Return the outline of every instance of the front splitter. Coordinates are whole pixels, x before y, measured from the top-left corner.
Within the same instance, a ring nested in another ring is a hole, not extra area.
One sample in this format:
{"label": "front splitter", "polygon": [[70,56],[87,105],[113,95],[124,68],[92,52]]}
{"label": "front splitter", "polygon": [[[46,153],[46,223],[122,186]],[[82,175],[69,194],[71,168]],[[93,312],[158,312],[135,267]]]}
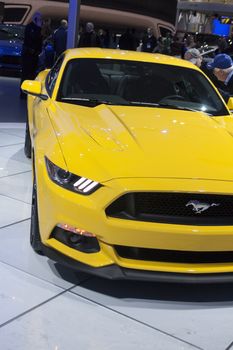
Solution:
{"label": "front splitter", "polygon": [[203,284],[226,283],[233,282],[233,273],[223,273],[201,274],[196,274],[172,273],[151,271],[134,269],[130,269],[121,267],[115,264],[112,264],[107,266],[95,268],[86,264],[84,264],[69,257],[53,249],[43,245],[42,248],[44,255],[57,262],[74,270],[83,272],[112,280],[137,280],[158,282],[167,283],[186,283],[191,284],[195,283]]}

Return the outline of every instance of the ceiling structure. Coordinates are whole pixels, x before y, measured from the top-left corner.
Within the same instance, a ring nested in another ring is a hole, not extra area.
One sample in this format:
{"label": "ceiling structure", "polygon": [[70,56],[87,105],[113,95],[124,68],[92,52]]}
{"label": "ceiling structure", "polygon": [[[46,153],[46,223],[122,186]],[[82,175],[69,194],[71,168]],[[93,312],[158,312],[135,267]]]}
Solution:
{"label": "ceiling structure", "polygon": [[[177,0],[167,0],[162,2],[161,0],[116,0],[112,1],[106,0],[81,0],[81,4],[90,6],[107,8],[110,9],[114,9],[123,11],[132,12],[147,16],[150,16],[173,23],[175,23]],[[62,0],[57,0],[57,2],[65,2]],[[67,2],[70,0],[64,0]]]}

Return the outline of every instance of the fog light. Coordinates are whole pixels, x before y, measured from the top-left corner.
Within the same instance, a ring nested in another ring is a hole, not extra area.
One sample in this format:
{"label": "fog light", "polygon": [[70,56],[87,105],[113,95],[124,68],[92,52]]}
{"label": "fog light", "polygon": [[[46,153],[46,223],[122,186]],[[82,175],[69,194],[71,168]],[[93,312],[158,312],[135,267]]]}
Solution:
{"label": "fog light", "polygon": [[51,235],[51,238],[55,238],[58,241],[72,248],[82,252],[89,253],[95,253],[101,250],[97,239],[94,234],[82,229],[76,228],[66,224],[58,224],[54,229]]}
{"label": "fog light", "polygon": [[71,234],[69,238],[72,244],[77,244],[81,242],[82,238],[82,236],[75,234],[72,235]]}
{"label": "fog light", "polygon": [[92,233],[79,228],[76,228],[67,224],[58,224],[57,227],[62,228],[62,229],[79,235],[89,237],[96,237],[95,234]]}

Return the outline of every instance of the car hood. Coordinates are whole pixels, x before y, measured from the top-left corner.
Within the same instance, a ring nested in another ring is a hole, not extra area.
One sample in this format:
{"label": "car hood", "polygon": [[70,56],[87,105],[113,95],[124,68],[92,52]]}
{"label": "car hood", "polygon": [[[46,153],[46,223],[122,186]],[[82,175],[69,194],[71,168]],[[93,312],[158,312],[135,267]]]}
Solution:
{"label": "car hood", "polygon": [[14,51],[17,52],[21,52],[22,48],[22,41],[15,39],[17,40],[12,39],[14,40],[0,40],[0,56],[1,54],[5,54],[9,51],[10,52]]}
{"label": "car hood", "polygon": [[[101,105],[94,108],[90,108],[62,103],[55,103],[50,111],[51,118],[62,149],[63,154],[69,170],[79,175],[103,182],[113,178],[132,177],[204,179],[216,179],[233,181],[233,126],[232,117],[211,117],[202,113],[168,109]],[[227,126],[224,118],[228,118]]]}

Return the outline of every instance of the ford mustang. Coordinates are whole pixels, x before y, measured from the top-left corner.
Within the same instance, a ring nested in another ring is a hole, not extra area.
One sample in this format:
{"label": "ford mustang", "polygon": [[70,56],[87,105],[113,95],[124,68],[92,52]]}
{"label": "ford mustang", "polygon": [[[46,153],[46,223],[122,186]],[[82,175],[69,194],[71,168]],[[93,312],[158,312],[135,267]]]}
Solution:
{"label": "ford mustang", "polygon": [[21,58],[22,48],[24,33],[24,26],[20,25],[0,24],[0,69],[3,70],[12,71],[16,73],[20,73],[21,67]]}
{"label": "ford mustang", "polygon": [[28,157],[32,157],[33,171],[33,187],[30,241],[34,250],[70,267],[113,279],[143,279],[161,281],[207,282],[228,281],[233,279],[233,118],[230,111],[233,106],[231,97],[227,106],[219,93],[205,75],[191,63],[173,57],[137,52],[91,48],[68,50],[58,59],[51,70],[42,71],[34,81],[23,81],[22,90],[28,94],[28,126],[26,131],[25,152]]}

